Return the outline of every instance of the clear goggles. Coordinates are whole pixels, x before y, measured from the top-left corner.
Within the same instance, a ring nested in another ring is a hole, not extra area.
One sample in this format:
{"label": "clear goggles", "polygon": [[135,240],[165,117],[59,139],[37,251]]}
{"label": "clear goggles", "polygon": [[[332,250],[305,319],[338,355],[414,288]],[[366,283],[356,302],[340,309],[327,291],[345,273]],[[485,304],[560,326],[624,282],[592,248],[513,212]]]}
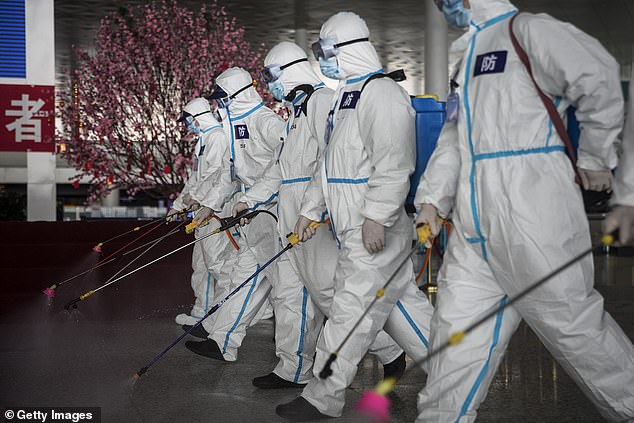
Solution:
{"label": "clear goggles", "polygon": [[323,59],[327,60],[338,55],[339,53],[339,48],[348,45],[361,42],[368,42],[369,38],[365,37],[339,43],[336,43],[335,39],[330,37],[326,37],[328,38],[320,39],[314,43],[313,43],[311,47],[314,55],[317,60]]}
{"label": "clear goggles", "polygon": [[269,65],[264,67],[262,71],[260,71],[260,75],[266,83],[271,83],[279,79],[282,74],[283,70],[293,65],[303,62],[307,62],[309,60],[306,58],[302,58],[291,62],[284,65],[274,64]]}
{"label": "clear goggles", "polygon": [[241,88],[230,96],[224,89],[217,85],[216,86],[212,93],[207,99],[210,100],[215,100],[220,108],[224,108],[228,107],[234,98],[241,93],[254,86],[255,82],[253,80],[251,83]]}
{"label": "clear goggles", "polygon": [[211,113],[213,112],[209,111],[204,111],[193,115],[185,111],[183,111],[180,117],[177,121],[178,122],[185,122],[183,123],[187,126],[193,124],[194,120],[194,118],[204,114]]}
{"label": "clear goggles", "polygon": [[209,100],[216,100],[225,99],[229,97],[229,94],[225,91],[219,86],[217,84],[212,93],[209,97],[206,98]]}

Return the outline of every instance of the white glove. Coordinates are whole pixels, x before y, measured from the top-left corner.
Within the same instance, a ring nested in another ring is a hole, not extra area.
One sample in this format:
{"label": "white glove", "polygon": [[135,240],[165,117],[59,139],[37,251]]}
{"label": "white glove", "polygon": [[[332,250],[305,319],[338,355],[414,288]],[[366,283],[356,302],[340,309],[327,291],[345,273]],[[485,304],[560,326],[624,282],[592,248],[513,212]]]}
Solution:
{"label": "white glove", "polygon": [[619,230],[619,240],[621,244],[625,244],[634,232],[634,206],[626,206],[618,205],[608,214],[603,224],[603,231],[607,234],[611,233],[617,229]]}
{"label": "white glove", "polygon": [[[416,226],[427,224],[429,225],[431,232],[431,238],[435,238],[439,234],[441,229],[441,224],[437,221],[438,210],[436,207],[430,204],[423,204],[420,212],[416,220]],[[431,248],[431,240],[427,240],[425,243],[425,248]]]}
{"label": "white glove", "polygon": [[178,216],[177,215],[182,211],[175,209],[173,209],[173,208],[169,210],[166,216],[166,221],[168,222],[172,222],[176,220]]}
{"label": "white glove", "polygon": [[[235,217],[241,212],[248,209],[248,206],[246,202],[238,202],[233,206],[232,211],[232,216]],[[245,225],[250,223],[250,219],[241,218],[240,221],[240,226],[245,226]]]}
{"label": "white glove", "polygon": [[363,243],[367,251],[371,254],[375,254],[381,251],[385,246],[385,227],[382,225],[370,219],[366,218],[363,224],[362,229],[362,237]]}
{"label": "white glove", "polygon": [[183,202],[186,206],[190,207],[194,206],[193,209],[194,209],[198,208],[199,204],[189,193],[185,194],[183,198]]}
{"label": "white glove", "polygon": [[301,242],[307,241],[315,235],[317,228],[310,226],[313,221],[302,215],[300,215],[296,223],[295,228],[295,234],[297,234]]}
{"label": "white glove", "polygon": [[214,215],[214,211],[211,209],[207,207],[202,207],[198,213],[196,215],[193,220],[194,224],[195,222],[197,226],[200,226],[203,221],[209,217]]}
{"label": "white glove", "polygon": [[601,170],[597,171],[580,168],[578,168],[579,173],[581,180],[582,185],[585,190],[602,191],[611,190],[612,184],[612,172],[609,170]]}

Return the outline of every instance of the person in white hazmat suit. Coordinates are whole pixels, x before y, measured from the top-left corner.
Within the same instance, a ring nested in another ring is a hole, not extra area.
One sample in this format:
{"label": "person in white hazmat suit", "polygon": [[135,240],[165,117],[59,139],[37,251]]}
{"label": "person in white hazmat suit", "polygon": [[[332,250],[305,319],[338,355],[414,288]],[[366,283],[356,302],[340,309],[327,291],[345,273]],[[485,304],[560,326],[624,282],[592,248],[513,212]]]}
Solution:
{"label": "person in white hazmat suit", "polygon": [[[291,42],[281,42],[271,49],[264,61],[264,69],[261,73],[274,97],[289,107],[290,115],[286,125],[286,137],[278,158],[259,181],[247,192],[242,194],[233,210],[234,215],[278,193],[278,236],[284,241],[287,234],[293,232],[305,191],[319,163],[319,159],[325,147],[324,137],[327,117],[334,92],[326,87],[313,70],[303,49]],[[263,389],[282,388],[303,386],[312,376],[312,367],[317,339],[323,324],[324,315],[328,315],[334,289],[334,273],[338,252],[332,233],[326,225],[322,225],[310,241],[294,248],[278,259],[278,274],[277,283],[273,285],[270,297],[275,313],[276,354],[280,360],[272,373],[254,379],[252,384]],[[400,348],[383,332],[373,347],[373,351],[384,365],[384,374],[388,376],[402,373],[405,368],[405,357]]]}
{"label": "person in white hazmat suit", "polygon": [[[228,153],[231,182],[239,182],[242,192],[247,192],[255,182],[261,178],[265,170],[277,156],[284,134],[284,120],[265,105],[253,85],[253,79],[246,70],[233,66],[216,77],[216,88],[210,97],[218,103],[223,122],[224,135],[230,140]],[[209,338],[202,342],[186,341],[186,347],[197,354],[224,361],[236,361],[237,351],[246,333],[246,328],[251,324],[258,313],[262,314],[273,282],[277,274],[276,263],[272,263],[219,308],[215,320],[204,320],[202,327],[193,335]],[[275,221],[270,215],[262,214],[252,220],[250,224],[240,229],[239,253],[226,293],[230,292],[246,280],[280,250]],[[277,194],[260,203],[254,206],[274,211]]]}
{"label": "person in white hazmat suit", "polygon": [[[181,192],[174,202],[168,214],[169,221],[177,213],[192,206],[198,207],[211,192],[221,194],[213,188],[220,181],[222,164],[218,162],[226,143],[222,126],[213,113],[207,100],[203,98],[195,98],[186,104],[179,122],[183,122],[191,133],[199,135],[193,158],[193,168]],[[230,240],[231,234],[212,236],[194,244],[192,259],[193,273],[191,279],[191,284],[195,297],[195,302],[190,314],[183,313],[176,316],[176,323],[182,325],[194,325],[214,305],[213,301],[216,282],[226,284],[229,276],[226,270],[232,268],[236,258],[236,250]],[[210,224],[196,229],[195,235],[197,239],[211,232],[218,225]],[[230,184],[225,186],[224,196],[229,196],[235,191]]]}
{"label": "person in white hazmat suit", "polygon": [[[446,123],[417,191],[415,203],[421,211],[416,223],[430,223],[434,235],[439,232],[436,215],[446,216],[452,209],[454,226],[438,277],[438,295],[432,325],[431,349],[438,348],[451,334],[469,326],[486,313],[499,308],[498,315],[472,331],[459,345],[448,347],[430,361],[427,384],[418,397],[419,422],[474,422],[478,407],[484,399],[512,335],[523,318],[555,358],[607,419],[618,422],[634,416],[634,350],[632,343],[603,307],[603,297],[593,287],[593,260],[590,254],[510,307],[500,307],[529,285],[591,246],[590,234],[581,196],[569,158],[531,79],[510,41],[509,23],[518,10],[507,0],[437,0],[450,23],[475,26],[455,81],[460,85],[457,121]],[[589,187],[603,188],[610,179],[610,169],[616,165],[615,141],[622,123],[623,105],[617,63],[594,38],[545,14],[520,14],[513,23],[514,33],[528,56],[537,85],[552,99],[561,115],[573,103],[582,128],[578,158],[579,171]]]}
{"label": "person in white hazmat suit", "polygon": [[[411,260],[397,270],[412,246],[412,222],[403,208],[415,162],[415,114],[408,95],[397,83],[389,78],[376,79],[364,86],[371,76],[383,72],[376,51],[369,41],[369,31],[363,19],[351,12],[341,12],[328,19],[321,28],[320,40],[312,46],[324,75],[340,80],[330,108],[326,138],[327,146],[316,174],[305,195],[296,231],[305,241],[314,232],[308,225],[313,221],[319,221],[327,206],[339,249],[339,257],[335,273],[335,291],[329,315],[318,344],[314,370],[316,375],[304,389],[300,397],[275,409],[278,415],[294,421],[303,421],[341,415],[345,400],[345,389],[353,380],[359,363],[380,330],[384,329],[414,360],[426,355],[432,306],[417,288]],[[396,276],[382,298],[374,305],[332,364],[333,375],[323,380],[317,377],[331,353],[335,351],[383,285],[395,271]]]}
{"label": "person in white hazmat suit", "polygon": [[616,174],[612,203],[616,206],[608,215],[604,223],[604,231],[609,234],[618,228],[620,234],[619,241],[624,244],[634,237],[634,66],[632,66],[629,88],[629,98],[627,110],[626,122],[623,134],[623,148]]}

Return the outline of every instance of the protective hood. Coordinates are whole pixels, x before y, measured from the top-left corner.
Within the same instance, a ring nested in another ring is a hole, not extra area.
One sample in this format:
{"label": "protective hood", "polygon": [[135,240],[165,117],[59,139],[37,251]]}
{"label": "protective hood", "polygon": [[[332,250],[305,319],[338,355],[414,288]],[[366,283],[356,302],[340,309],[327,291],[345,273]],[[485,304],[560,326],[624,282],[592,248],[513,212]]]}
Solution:
{"label": "protective hood", "polygon": [[200,129],[204,130],[210,127],[218,125],[219,123],[212,112],[209,102],[204,98],[195,98],[189,102],[187,104],[183,109],[183,111],[193,116],[198,121]]}
{"label": "protective hood", "polygon": [[[246,86],[253,83],[253,78],[247,71],[239,67],[233,67],[226,70],[216,77],[216,84],[222,88],[230,97]],[[262,98],[258,93],[253,86],[241,92],[234,98],[229,106],[229,111],[233,116],[248,111],[262,102]]]}
{"label": "protective hood", "polygon": [[185,120],[185,115],[190,115],[198,121],[198,126],[203,130],[216,126],[220,123],[216,117],[212,112],[211,107],[206,99],[202,97],[198,97],[188,102],[183,109],[183,114],[179,120],[179,122]]}
{"label": "protective hood", "polygon": [[[300,85],[306,84],[315,85],[322,82],[308,61],[304,61],[293,65],[283,70],[280,79],[284,87],[284,96],[288,95],[291,90]],[[299,59],[308,59],[305,51],[295,43],[284,41],[273,47],[267,55],[264,61],[264,66],[275,65],[285,65]]]}
{"label": "protective hood", "polygon": [[472,9],[473,15],[472,22],[479,26],[496,17],[517,9],[509,0],[470,0],[470,8]]}
{"label": "protective hood", "polygon": [[477,30],[475,26],[470,25],[467,32],[462,35],[452,43],[449,50],[450,54],[462,54],[467,48],[471,39]]}
{"label": "protective hood", "polygon": [[[336,56],[339,66],[344,72],[346,79],[350,79],[368,74],[376,71],[382,68],[380,61],[375,49],[370,42],[360,42],[348,45],[339,48],[339,54]],[[339,12],[328,19],[322,26],[320,32],[320,38],[324,39],[330,37],[335,39],[337,43],[340,43],[360,38],[369,37],[369,30],[364,20],[356,14],[352,12]]]}

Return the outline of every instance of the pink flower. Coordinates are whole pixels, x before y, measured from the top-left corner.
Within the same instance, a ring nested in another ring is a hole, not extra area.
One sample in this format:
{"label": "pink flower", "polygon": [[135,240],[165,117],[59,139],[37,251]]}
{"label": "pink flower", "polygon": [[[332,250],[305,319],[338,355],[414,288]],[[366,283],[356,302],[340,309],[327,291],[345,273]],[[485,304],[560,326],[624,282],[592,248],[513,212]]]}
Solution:
{"label": "pink flower", "polygon": [[[58,142],[68,145],[64,155],[79,171],[72,186],[79,187],[79,178],[87,178],[90,182],[89,203],[107,195],[117,176],[117,185],[134,195],[141,191],[150,191],[166,196],[186,179],[194,144],[181,141],[181,127],[174,122],[186,102],[206,91],[213,85],[213,77],[230,66],[241,66],[255,74],[261,63],[262,45],[252,50],[244,36],[244,30],[215,0],[195,13],[180,5],[174,0],[161,0],[138,7],[130,7],[125,19],[117,13],[104,17],[94,40],[94,54],[75,47],[77,68],[67,75],[66,87],[58,93],[57,112],[62,126],[56,135]],[[182,40],[189,40],[185,49]]]}

